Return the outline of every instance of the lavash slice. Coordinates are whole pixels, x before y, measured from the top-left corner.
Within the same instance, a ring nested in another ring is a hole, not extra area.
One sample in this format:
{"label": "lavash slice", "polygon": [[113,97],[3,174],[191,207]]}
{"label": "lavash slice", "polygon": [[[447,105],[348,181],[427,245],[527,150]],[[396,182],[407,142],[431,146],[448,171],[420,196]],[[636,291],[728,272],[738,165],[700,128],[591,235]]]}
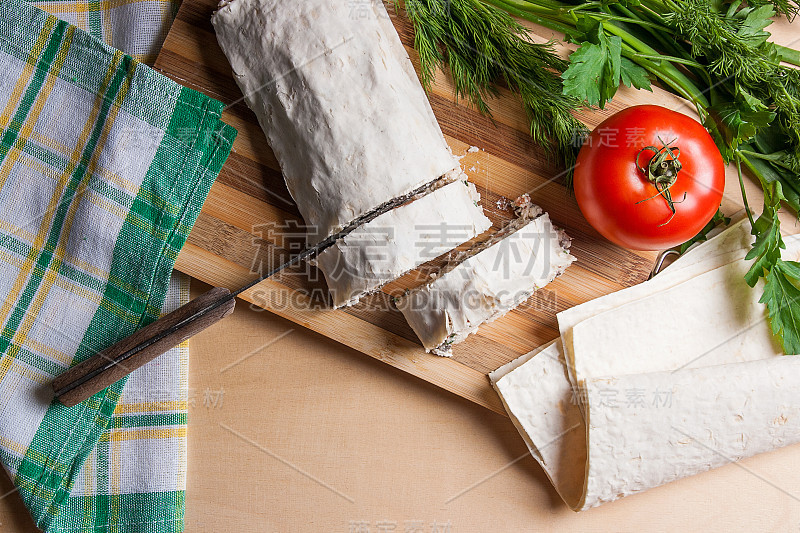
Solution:
{"label": "lavash slice", "polygon": [[463,179],[443,186],[425,196],[382,215],[343,238],[318,256],[315,262],[325,275],[334,307],[350,305],[358,301],[363,295],[377,290],[386,283],[476,237],[491,227],[491,221],[485,216],[479,203],[480,195],[472,184]]}
{"label": "lavash slice", "polygon": [[[442,254],[491,227],[478,203],[479,197],[473,186],[460,190],[445,184],[466,178],[445,140],[407,54],[380,0],[367,0],[356,6],[343,2],[317,0],[289,3],[276,0],[223,0],[211,21],[247,104],[255,114],[280,165],[287,187],[309,229],[308,242],[315,243],[375,208],[400,198],[411,201],[344,238],[317,259],[331,290],[334,307],[346,306],[435,256]],[[449,238],[436,245],[418,225],[445,225],[464,236],[462,240]],[[409,196],[427,185],[427,189],[418,197]]]}
{"label": "lavash slice", "polygon": [[[574,511],[582,510],[741,459],[800,441],[800,410],[795,399],[800,383],[800,359],[782,356],[764,347],[775,347],[766,320],[746,324],[738,349],[716,354],[690,353],[664,359],[658,339],[649,336],[648,331],[634,329],[640,342],[634,357],[647,357],[650,364],[642,366],[613,356],[617,351],[588,350],[588,338],[582,338],[574,345],[579,381],[569,371],[561,342],[555,342],[491,373],[489,377],[534,457],[540,462],[562,498]],[[732,280],[743,261],[718,265],[722,256],[735,257],[736,242],[745,243],[730,233],[709,245],[710,253],[695,261],[684,261],[682,267],[701,272],[716,264],[716,278]],[[654,295],[622,305],[624,318],[615,320],[619,326],[643,309],[636,304],[669,292],[697,290],[689,281],[671,286]],[[586,324],[589,332],[614,323],[616,308],[604,310],[604,321],[583,320],[572,327],[578,330]],[[800,250],[800,237],[785,237],[787,248],[784,258],[795,259]],[[674,319],[687,323],[706,320],[683,309],[674,309]],[[704,333],[724,343],[726,332],[710,328]],[[747,300],[756,316],[764,307],[756,301]]]}
{"label": "lavash slice", "polygon": [[[554,342],[510,370],[501,368],[489,376],[520,434],[564,501],[573,510],[580,511],[698,473],[800,441],[800,408],[796,401],[796,393],[800,388],[800,359],[792,357],[774,358],[682,370],[592,379],[577,391],[570,383],[560,342]],[[577,405],[583,401],[589,417],[586,421]]]}
{"label": "lavash slice", "polygon": [[[687,368],[674,372],[659,372],[590,380],[585,386],[588,411],[588,467],[586,495],[582,508],[587,508],[781,447],[800,442],[800,406],[797,402],[797,392],[800,388],[800,358],[788,356],[696,368]],[[623,398],[627,391],[644,391],[643,403],[638,405]],[[608,390],[622,391],[621,400],[615,405],[607,403]]]}
{"label": "lavash slice", "polygon": [[[748,261],[736,260],[651,295],[605,311],[580,322],[572,328],[571,348],[565,351],[572,372],[573,383],[578,384],[588,379],[606,376],[675,370],[688,367],[696,367],[783,356],[780,341],[770,332],[767,307],[759,303],[763,290],[763,281],[751,289],[743,279],[750,266]],[[783,254],[784,259],[797,260],[800,253],[800,238],[793,236],[785,239],[787,247]]]}
{"label": "lavash slice", "polygon": [[650,295],[659,290],[673,286],[712,269],[744,258],[753,239],[750,225],[747,219],[741,215],[738,222],[733,223],[716,236],[695,246],[676,260],[657,276],[650,280],[600,297],[562,311],[558,316],[560,333],[564,342],[573,325],[602,312]]}
{"label": "lavash slice", "polygon": [[518,218],[486,242],[475,247],[453,261],[424,285],[412,290],[397,302],[397,306],[422,342],[425,349],[438,355],[449,356],[451,346],[462,341],[485,323],[497,319],[516,307],[563,272],[575,259],[568,252],[569,239],[553,226],[548,215],[544,214],[535,218]]}
{"label": "lavash slice", "polygon": [[[676,260],[657,276],[650,280],[595,299],[558,313],[558,324],[562,342],[568,360],[572,361],[573,347],[573,329],[576,324],[607,311],[649,296],[663,290],[674,286],[721,266],[737,261],[743,260],[753,240],[750,224],[743,211],[732,217],[733,223],[710,239],[696,245]],[[573,382],[576,382],[574,368],[571,364],[568,369]]]}
{"label": "lavash slice", "polygon": [[500,397],[506,410],[533,456],[542,467],[556,490],[568,506],[574,510],[580,510],[584,498],[587,460],[586,427],[568,376],[560,340],[556,340],[501,367],[489,374],[490,381]]}

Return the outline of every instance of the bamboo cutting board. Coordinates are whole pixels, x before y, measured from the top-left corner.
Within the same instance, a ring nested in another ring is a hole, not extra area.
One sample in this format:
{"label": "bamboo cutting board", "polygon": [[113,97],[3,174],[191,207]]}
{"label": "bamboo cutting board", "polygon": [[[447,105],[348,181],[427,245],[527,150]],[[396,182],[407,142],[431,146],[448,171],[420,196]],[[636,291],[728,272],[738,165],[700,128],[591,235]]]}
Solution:
{"label": "bamboo cutting board", "polygon": [[[383,292],[369,297],[354,308],[333,311],[319,304],[325,287],[309,269],[294,271],[263,283],[243,295],[247,301],[504,415],[504,411],[485,374],[557,336],[556,312],[645,280],[651,269],[654,254],[632,252],[608,243],[587,224],[559,178],[560,169],[530,142],[524,113],[513,96],[506,94],[493,103],[494,121],[480,114],[463,103],[454,101],[451,83],[441,74],[429,96],[433,110],[455,155],[463,155],[462,166],[483,197],[482,204],[497,229],[513,216],[504,201],[528,192],[573,239],[572,253],[578,260],[561,277],[520,307],[455,347],[452,359],[425,354],[417,339],[387,295],[399,293],[423,279],[418,271],[386,286]],[[177,261],[177,269],[208,283],[233,289],[256,277],[256,272],[290,251],[302,221],[283,183],[277,162],[233,79],[226,59],[218,46],[210,21],[216,0],[184,0],[155,66],[180,83],[215,97],[228,105],[222,119],[240,131],[231,152]],[[685,103],[665,92],[622,91],[604,111],[586,111],[580,118],[591,128],[621,108],[644,103],[656,103],[678,109],[685,108]],[[393,22],[414,61],[411,27],[406,19],[392,14]]]}

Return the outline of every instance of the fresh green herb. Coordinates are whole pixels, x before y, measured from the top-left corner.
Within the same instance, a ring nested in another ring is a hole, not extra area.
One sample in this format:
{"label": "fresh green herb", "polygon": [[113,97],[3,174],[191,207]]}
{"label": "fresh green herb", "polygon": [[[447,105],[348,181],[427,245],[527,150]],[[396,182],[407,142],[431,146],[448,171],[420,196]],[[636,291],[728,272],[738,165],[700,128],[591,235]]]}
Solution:
{"label": "fresh green herb", "polygon": [[455,341],[456,335],[455,333],[451,334],[450,334],[442,344],[442,346],[449,347],[453,345]]}
{"label": "fresh green herb", "polygon": [[665,16],[666,24],[689,43],[689,53],[706,64],[706,70],[711,80],[709,116],[715,127],[707,121],[711,131],[717,134],[717,142],[727,159],[732,160],[732,153],[739,145],[750,141],[761,131],[774,123],[786,137],[785,147],[793,172],[800,172],[800,100],[800,72],[780,64],[781,56],[777,47],[767,39],[771,36],[764,28],[770,25],[775,12],[771,6],[743,7],[739,1],[732,3],[725,12],[717,12],[707,0],[681,0],[671,2],[676,8]]}
{"label": "fresh green herb", "polygon": [[[800,354],[800,305],[797,300],[800,284],[800,266],[780,259],[782,244],[777,213],[782,203],[800,214],[800,70],[782,65],[782,61],[800,67],[800,51],[771,43],[768,28],[776,14],[792,18],[800,12],[799,0],[739,0],[725,3],[718,0],[407,0],[405,6],[415,28],[425,83],[430,84],[435,67],[448,67],[459,96],[468,97],[481,111],[488,112],[487,97],[496,94],[498,83],[520,94],[531,121],[532,138],[564,155],[569,166],[580,127],[569,114],[584,105],[605,106],[621,84],[648,90],[652,81],[693,103],[726,160],[745,167],[761,183],[766,200],[764,214],[753,223],[756,242],[748,258],[755,261],[746,281],[752,285],[762,276],[766,281],[762,302],[768,306],[772,331],[781,338],[786,354]],[[528,40],[525,30],[508,15],[519,17],[564,34],[568,40],[580,45],[565,64],[555,56],[551,45],[535,45]],[[751,212],[743,193],[746,210]]]}
{"label": "fresh green herb", "polygon": [[505,11],[478,0],[405,0],[403,6],[415,29],[415,47],[420,56],[421,80],[424,87],[429,88],[439,68],[446,69],[452,77],[457,97],[466,99],[483,113],[491,116],[490,99],[498,95],[501,87],[506,87],[519,95],[530,122],[530,133],[534,142],[559,155],[569,169],[573,166],[577,150],[576,139],[582,139],[586,132],[585,128],[571,113],[581,107],[581,100],[575,96],[564,94],[560,75],[566,70],[568,63],[554,53],[553,43],[538,44],[531,41],[528,31]]}
{"label": "fresh green herb", "polygon": [[776,115],[760,100],[753,97],[741,87],[737,87],[737,93],[732,100],[725,100],[717,102],[708,109],[708,117],[703,123],[713,136],[724,158],[729,161],[734,157],[736,149],[741,145],[752,140],[761,129],[767,127],[774,119]]}
{"label": "fresh green herb", "polygon": [[800,290],[797,286],[797,280],[800,280],[800,263],[793,261],[786,261],[781,258],[781,250],[786,247],[781,236],[778,215],[781,201],[785,199],[779,182],[774,182],[765,187],[764,209],[760,217],[753,222],[753,234],[756,240],[746,259],[753,260],[752,266],[744,278],[752,288],[762,276],[765,280],[764,292],[759,302],[767,305],[772,333],[782,338],[785,354],[800,354]]}
{"label": "fresh green herb", "polygon": [[564,82],[564,92],[585,101],[590,105],[603,107],[614,95],[621,84],[651,91],[650,82],[647,71],[621,55],[622,51],[622,39],[617,35],[606,36],[602,22],[584,16],[578,20],[575,32],[571,32],[568,37],[581,46],[570,56],[570,65],[562,75]]}

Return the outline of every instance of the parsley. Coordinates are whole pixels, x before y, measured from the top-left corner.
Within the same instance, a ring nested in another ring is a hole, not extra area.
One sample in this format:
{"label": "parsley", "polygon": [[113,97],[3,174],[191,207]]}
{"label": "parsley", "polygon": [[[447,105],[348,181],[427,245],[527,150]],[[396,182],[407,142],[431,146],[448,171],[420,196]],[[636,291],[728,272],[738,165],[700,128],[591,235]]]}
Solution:
{"label": "parsley", "polygon": [[448,348],[453,345],[455,341],[456,335],[454,332],[452,335],[451,333],[441,345],[447,348]]}
{"label": "parsley", "polygon": [[763,213],[753,224],[753,234],[757,239],[745,259],[754,261],[745,278],[747,282],[753,288],[762,276],[765,280],[764,292],[759,301],[767,306],[772,333],[782,339],[783,349],[786,354],[800,354],[800,290],[798,286],[800,279],[800,263],[793,261],[786,261],[781,258],[781,250],[786,247],[781,236],[778,215],[781,201],[785,199],[779,182],[773,182],[765,187],[765,199]]}
{"label": "parsley", "polygon": [[570,56],[570,65],[562,75],[565,93],[575,96],[591,105],[603,107],[607,101],[611,100],[621,83],[627,86],[650,90],[650,82],[647,71],[621,55],[622,49],[622,38],[615,35],[607,36],[602,23],[583,16],[579,22],[575,32],[570,33],[569,38],[581,46]]}
{"label": "parsley", "polygon": [[734,158],[735,151],[740,145],[753,139],[761,129],[767,127],[776,118],[776,113],[772,112],[762,101],[752,96],[741,87],[736,87],[737,95],[731,100],[717,101],[708,111],[708,117],[703,123],[714,138],[724,158],[728,161]]}

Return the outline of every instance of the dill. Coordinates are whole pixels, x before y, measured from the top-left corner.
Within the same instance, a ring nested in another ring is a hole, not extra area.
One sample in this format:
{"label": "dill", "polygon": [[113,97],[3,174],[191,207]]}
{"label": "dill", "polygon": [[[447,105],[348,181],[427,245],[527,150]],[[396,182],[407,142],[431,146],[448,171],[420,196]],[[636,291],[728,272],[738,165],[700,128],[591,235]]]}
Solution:
{"label": "dill", "polygon": [[569,64],[554,52],[553,43],[540,44],[532,41],[526,28],[504,11],[479,0],[405,0],[403,7],[415,30],[415,46],[420,58],[422,85],[429,90],[437,69],[447,71],[453,80],[456,96],[469,102],[482,113],[491,116],[490,100],[497,96],[501,87],[505,87],[518,94],[529,121],[531,140],[562,158],[567,169],[572,168],[580,143],[586,133],[585,127],[571,113],[582,106],[580,98],[564,94],[561,76]]}

